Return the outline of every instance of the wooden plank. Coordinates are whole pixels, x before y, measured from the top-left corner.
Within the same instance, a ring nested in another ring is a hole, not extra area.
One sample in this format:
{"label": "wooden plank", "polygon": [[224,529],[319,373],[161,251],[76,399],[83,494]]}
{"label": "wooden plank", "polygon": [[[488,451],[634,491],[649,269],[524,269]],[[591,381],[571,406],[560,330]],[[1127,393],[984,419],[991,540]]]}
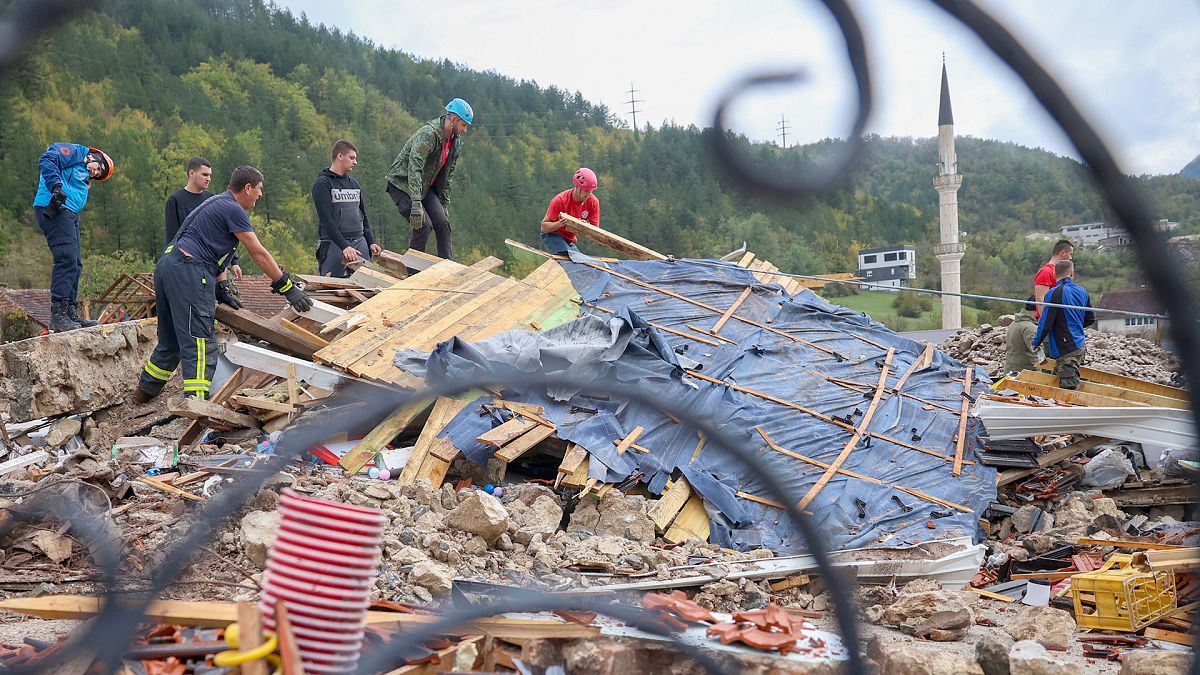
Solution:
{"label": "wooden plank", "polygon": [[[689,333],[675,329],[665,325],[652,322],[648,322],[651,326],[668,333],[704,344],[715,346],[719,346],[723,343],[700,336],[693,333]],[[580,303],[590,308],[594,309],[606,314],[614,314],[614,311],[592,303]]]}
{"label": "wooden plank", "polygon": [[568,477],[575,473],[578,468],[585,463],[588,457],[588,452],[582,447],[573,443],[568,445],[563,458],[558,468],[554,488],[557,489],[565,477]]}
{"label": "wooden plank", "polygon": [[461,452],[458,448],[454,446],[452,441],[447,438],[438,438],[433,444],[428,451],[428,455],[442,460],[446,462],[451,462],[458,457]]}
{"label": "wooden plank", "polygon": [[711,332],[718,333],[721,329],[736,311],[752,293],[753,288],[748,286],[742,292],[739,296],[721,316],[711,329]]}
{"label": "wooden plank", "polygon": [[154,478],[145,476],[139,476],[133,480],[150,486],[161,491],[171,493],[192,501],[201,502],[207,501],[202,497],[194,494],[158,480]]}
{"label": "wooden plank", "polygon": [[[503,638],[581,638],[599,636],[600,628],[556,620],[524,619],[494,617],[477,620],[451,629],[450,633],[456,635],[481,634]],[[238,621],[237,606],[233,603],[162,600],[153,600],[144,614],[147,623],[164,623],[194,626],[223,628]],[[98,615],[103,605],[103,598],[85,596],[52,595],[33,598],[22,597],[0,600],[0,609],[40,618],[85,620]],[[368,611],[365,618],[368,625],[398,624],[402,626],[415,626],[438,621],[437,615],[414,614],[379,611]]]}
{"label": "wooden plank", "polygon": [[741,267],[748,268],[751,263],[755,260],[755,253],[747,251],[736,264]]}
{"label": "wooden plank", "polygon": [[504,265],[504,260],[489,255],[471,264],[469,267],[483,271],[488,271]]}
{"label": "wooden plank", "polygon": [[500,448],[534,428],[542,426],[528,420],[517,416],[509,420],[477,437],[477,441],[496,448]]}
{"label": "wooden plank", "polygon": [[556,429],[552,427],[548,428],[539,424],[513,441],[505,445],[495,453],[494,457],[508,463],[512,462],[544,440],[556,434]]}
{"label": "wooden plank", "polygon": [[438,397],[434,404],[429,416],[416,442],[408,463],[404,467],[397,479],[400,484],[411,484],[416,478],[423,462],[436,441],[437,437],[454,417],[478,397],[478,391],[454,398],[444,397]]}
{"label": "wooden plank", "polygon": [[[236,607],[238,622],[238,651],[251,651],[263,644],[263,636],[261,622],[261,615],[256,602],[252,601],[238,601]],[[241,675],[267,675],[267,661],[263,659],[251,660],[240,665]]]}
{"label": "wooden plank", "polygon": [[667,256],[637,243],[605,230],[565,213],[560,213],[558,217],[568,223],[565,227],[569,231],[605,247],[616,251],[631,259],[640,260],[666,260]]}
{"label": "wooden plank", "polygon": [[1152,639],[1165,641],[1177,644],[1191,646],[1195,646],[1196,640],[1194,636],[1189,633],[1162,629],[1151,627],[1144,628],[1143,636]]}
{"label": "wooden plank", "polygon": [[1181,549],[1148,551],[1143,554],[1149,567],[1153,570],[1192,570],[1200,568],[1200,548],[1190,547]]}
{"label": "wooden plank", "polygon": [[983,597],[1008,603],[1015,602],[1015,599],[1008,596],[983,589],[974,587],[968,585],[964,590],[974,593]]}
{"label": "wooden plank", "polygon": [[413,401],[399,408],[382,421],[353,448],[344,454],[338,462],[350,475],[357,474],[368,461],[381,449],[391,441],[429,408],[432,399],[425,398]]}
{"label": "wooden plank", "polygon": [[590,462],[590,455],[584,450],[585,453],[584,460],[576,466],[574,471],[569,475],[565,476],[562,481],[562,485],[575,488],[583,488],[588,481]]}
{"label": "wooden plank", "polygon": [[313,300],[313,307],[300,315],[304,317],[322,324],[329,322],[346,313],[347,310],[339,308],[319,300]]}
{"label": "wooden plank", "polygon": [[223,425],[231,429],[246,428],[258,428],[260,424],[258,419],[250,415],[236,412],[218,404],[192,397],[174,397],[169,400],[167,408],[169,413],[197,420],[205,420],[211,425]]}
{"label": "wooden plank", "polygon": [[279,321],[281,327],[294,333],[303,340],[310,343],[318,349],[328,346],[329,341],[309,331],[303,327],[289,319],[281,319]]}
{"label": "wooden plank", "polygon": [[808,574],[800,573],[776,582],[770,583],[769,588],[773,591],[777,592],[794,588],[806,586],[811,583],[811,576]]}
{"label": "wooden plank", "polygon": [[[793,458],[803,461],[809,464],[825,470],[829,469],[832,465],[786,449],[779,445],[772,439],[767,434],[761,427],[756,426],[755,429],[772,450]],[[876,484],[884,484],[881,480],[838,467],[836,470],[837,473]]]}
{"label": "wooden plank", "polygon": [[[1092,382],[1145,393],[1182,400],[1189,400],[1187,390],[1137,379],[1089,367],[1080,367],[1080,373],[1081,379]],[[1052,370],[1055,364],[1055,359],[1046,359],[1038,367],[1048,370]]]}
{"label": "wooden plank", "polygon": [[802,510],[806,508],[830,480],[856,447],[871,419],[883,394],[895,349],[889,348],[882,367],[879,381],[876,387],[872,400],[858,425],[854,430],[852,435],[839,454],[816,482],[799,502],[798,507]]}
{"label": "wooden plank", "polygon": [[363,288],[360,284],[347,278],[300,274],[292,275],[305,283],[306,290],[333,289],[354,289]]}
{"label": "wooden plank", "polygon": [[288,364],[293,364],[296,369],[296,375],[301,380],[325,389],[335,389],[340,384],[354,379],[327,367],[268,350],[256,345],[238,342],[228,345],[225,354],[234,364],[280,377],[286,377]]}
{"label": "wooden plank", "polygon": [[444,481],[445,476],[448,472],[451,462],[436,456],[431,452],[427,456],[419,469],[415,480],[426,479],[434,489],[440,488]]}
{"label": "wooden plank", "polygon": [[1074,405],[1104,407],[1146,407],[1145,404],[1127,400],[1087,393],[1076,390],[1069,390],[1054,386],[1044,385],[1026,382],[1008,377],[1004,377],[991,387],[995,390],[1011,389],[1018,392],[1052,399]]}
{"label": "wooden plank", "polygon": [[402,279],[364,266],[361,266],[348,278],[358,285],[370,289],[384,289],[392,287]]}
{"label": "wooden plank", "polygon": [[660,533],[666,531],[670,524],[684,507],[688,500],[693,495],[689,484],[684,477],[680,477],[667,486],[659,499],[652,504],[649,510],[649,516],[654,523],[656,528]]}
{"label": "wooden plank", "polygon": [[681,543],[694,536],[703,541],[707,541],[710,533],[710,522],[702,500],[698,495],[692,494],[663,537],[668,543]]}
{"label": "wooden plank", "polygon": [[235,395],[230,398],[230,402],[236,405],[262,410],[285,413],[291,413],[296,411],[296,407],[292,404],[266,399],[262,399],[239,395]]}
{"label": "wooden plank", "polygon": [[617,444],[616,451],[618,455],[624,454],[636,441],[641,436],[644,431],[643,427],[639,425],[634,428],[628,435]]}
{"label": "wooden plank", "polygon": [[303,335],[284,327],[279,320],[273,317],[263,317],[246,308],[236,309],[218,302],[216,312],[217,320],[237,330],[269,343],[288,353],[308,359],[322,347],[323,340],[314,341]]}
{"label": "wooden plank", "polygon": [[[1175,398],[1156,395],[1134,390],[1081,380],[1077,391],[1090,394],[1105,396],[1156,407],[1164,407],[1180,409],[1191,409],[1188,401]],[[1057,387],[1058,379],[1054,374],[1027,370],[1020,373],[1016,379],[1025,382]]]}
{"label": "wooden plank", "polygon": [[278,639],[278,649],[281,661],[281,675],[305,675],[304,666],[292,627],[291,620],[284,601],[280,600],[275,603],[274,614]]}
{"label": "wooden plank", "polygon": [[961,475],[963,464],[963,455],[965,447],[967,420],[969,416],[971,401],[969,395],[971,389],[974,367],[970,366],[965,369],[963,381],[963,396],[955,441],[955,451],[952,476],[957,477]]}

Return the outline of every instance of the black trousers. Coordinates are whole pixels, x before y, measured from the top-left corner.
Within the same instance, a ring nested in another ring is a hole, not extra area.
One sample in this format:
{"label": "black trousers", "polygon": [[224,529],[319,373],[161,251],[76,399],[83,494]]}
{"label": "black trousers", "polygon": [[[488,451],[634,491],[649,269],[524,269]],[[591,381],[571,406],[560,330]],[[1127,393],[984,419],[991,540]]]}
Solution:
{"label": "black trousers", "polygon": [[[437,256],[446,259],[452,259],[451,226],[445,210],[440,201],[432,190],[428,190],[421,200],[425,215],[423,227],[413,229],[409,247],[424,252],[430,232],[434,233],[437,239]],[[407,220],[411,211],[412,197],[388,182],[387,190],[403,219]]]}
{"label": "black trousers", "polygon": [[[319,276],[349,277],[352,272],[345,267],[342,249],[338,248],[336,243],[330,240],[320,240],[316,253],[316,257],[318,264]],[[371,254],[364,236],[348,239],[348,243],[358,251],[363,260],[371,260]]]}
{"label": "black trousers", "polygon": [[73,303],[77,301],[78,287],[83,268],[81,257],[80,233],[77,214],[65,208],[60,208],[53,217],[47,207],[34,207],[35,217],[46,238],[53,260],[51,283],[51,301],[69,301]]}
{"label": "black trousers", "polygon": [[138,387],[150,395],[158,395],[182,360],[185,395],[204,399],[208,396],[218,357],[215,340],[216,282],[217,270],[214,266],[185,255],[171,245],[156,264],[154,276],[158,322],[158,342],[141,375]]}

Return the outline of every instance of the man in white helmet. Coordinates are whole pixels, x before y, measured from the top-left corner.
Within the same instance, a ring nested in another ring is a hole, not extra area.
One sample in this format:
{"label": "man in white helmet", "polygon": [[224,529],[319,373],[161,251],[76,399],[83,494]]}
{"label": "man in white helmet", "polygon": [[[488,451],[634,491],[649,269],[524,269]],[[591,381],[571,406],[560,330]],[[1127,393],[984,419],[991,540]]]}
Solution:
{"label": "man in white helmet", "polygon": [[461,151],[462,139],[473,122],[473,108],[461,98],[455,98],[446,105],[446,114],[425,123],[408,139],[386,175],[387,189],[402,216],[408,219],[412,228],[410,247],[424,252],[430,230],[437,236],[437,256],[447,259],[452,259],[451,229],[448,208],[454,170]]}

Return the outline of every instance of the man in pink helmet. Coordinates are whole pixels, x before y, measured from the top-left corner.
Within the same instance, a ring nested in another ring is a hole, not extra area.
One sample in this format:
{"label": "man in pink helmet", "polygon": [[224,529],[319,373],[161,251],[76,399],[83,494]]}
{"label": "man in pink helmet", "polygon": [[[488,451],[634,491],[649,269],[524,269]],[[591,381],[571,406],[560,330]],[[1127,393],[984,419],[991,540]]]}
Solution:
{"label": "man in pink helmet", "polygon": [[589,168],[581,168],[572,176],[573,187],[556,195],[551,201],[541,224],[541,236],[545,250],[557,255],[565,255],[568,250],[578,251],[576,244],[576,234],[566,229],[567,221],[560,218],[560,214],[564,213],[589,223],[596,227],[600,227],[600,204],[594,193],[598,186],[596,174]]}

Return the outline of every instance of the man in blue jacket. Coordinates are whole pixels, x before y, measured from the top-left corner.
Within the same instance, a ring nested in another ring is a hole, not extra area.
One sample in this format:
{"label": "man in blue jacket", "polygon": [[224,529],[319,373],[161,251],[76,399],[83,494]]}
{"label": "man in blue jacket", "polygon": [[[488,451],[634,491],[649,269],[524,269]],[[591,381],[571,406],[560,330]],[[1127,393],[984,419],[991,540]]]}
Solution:
{"label": "man in blue jacket", "polygon": [[1079,368],[1083,365],[1085,353],[1085,328],[1095,323],[1094,313],[1090,310],[1090,300],[1087,291],[1073,281],[1074,266],[1070,258],[1055,263],[1054,274],[1058,281],[1045,296],[1044,302],[1073,306],[1069,308],[1055,307],[1044,307],[1032,345],[1035,350],[1044,340],[1048,342],[1047,349],[1049,356],[1055,359],[1054,373],[1058,376],[1060,388],[1072,390],[1077,389],[1080,382]]}
{"label": "man in blue jacket", "polygon": [[78,214],[85,206],[92,181],[104,181],[113,175],[115,167],[110,157],[98,149],[76,144],[59,142],[51,144],[39,159],[39,180],[33,204],[36,219],[46,238],[53,257],[51,292],[52,308],[50,330],[58,332],[96,325],[96,321],[81,321],[78,315],[78,285],[82,273],[81,244]]}

